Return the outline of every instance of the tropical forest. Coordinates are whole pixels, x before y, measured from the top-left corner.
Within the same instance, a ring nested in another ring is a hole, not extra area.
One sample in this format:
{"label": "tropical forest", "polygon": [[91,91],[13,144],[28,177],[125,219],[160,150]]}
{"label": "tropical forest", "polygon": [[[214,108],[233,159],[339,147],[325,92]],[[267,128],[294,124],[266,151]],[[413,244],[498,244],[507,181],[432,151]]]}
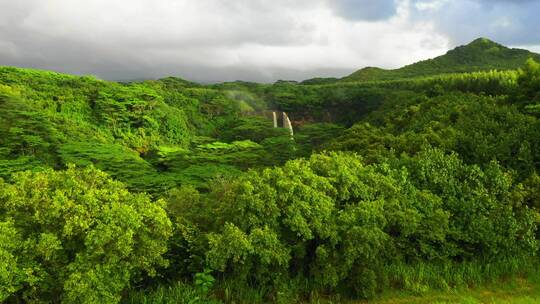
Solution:
{"label": "tropical forest", "polygon": [[314,78],[303,81],[198,83],[173,76],[154,80],[115,81],[12,66],[0,66],[0,302],[9,303],[383,303],[539,303],[540,294],[540,55],[480,38],[443,55],[396,69],[364,68],[342,78]]}

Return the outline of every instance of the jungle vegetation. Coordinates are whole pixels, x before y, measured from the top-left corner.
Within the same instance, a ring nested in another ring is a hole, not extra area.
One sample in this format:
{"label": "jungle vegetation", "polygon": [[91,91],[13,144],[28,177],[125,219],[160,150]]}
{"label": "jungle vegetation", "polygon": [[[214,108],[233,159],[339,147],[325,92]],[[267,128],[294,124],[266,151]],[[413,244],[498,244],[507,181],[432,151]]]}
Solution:
{"label": "jungle vegetation", "polygon": [[[314,79],[303,82],[279,81],[271,85],[242,82],[202,85],[174,77],[126,83],[13,67],[0,67],[0,302],[17,303],[297,303],[370,299],[390,290],[418,293],[481,285],[503,279],[533,276],[538,266],[540,202],[540,55],[510,48],[480,38],[441,57],[391,71],[367,68],[342,79]],[[284,111],[291,117],[296,134],[273,126],[270,111]]]}

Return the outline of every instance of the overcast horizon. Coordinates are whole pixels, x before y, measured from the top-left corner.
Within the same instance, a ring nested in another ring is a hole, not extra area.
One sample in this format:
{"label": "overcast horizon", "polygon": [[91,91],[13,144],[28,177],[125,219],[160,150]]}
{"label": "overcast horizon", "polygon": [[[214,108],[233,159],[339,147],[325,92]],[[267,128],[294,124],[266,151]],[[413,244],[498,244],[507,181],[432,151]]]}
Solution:
{"label": "overcast horizon", "polygon": [[101,79],[117,80],[153,79],[174,76],[203,83],[239,80],[262,82],[272,82],[279,79],[303,80],[315,77],[341,77],[366,66],[396,68],[422,60],[442,55],[456,46],[465,44],[481,36],[508,46],[540,52],[540,19],[536,16],[540,9],[540,1],[532,0],[326,0],[276,0],[272,1],[252,0],[158,0],[154,1],[134,0],[68,0],[0,0],[0,65],[36,68],[80,75],[95,75]]}

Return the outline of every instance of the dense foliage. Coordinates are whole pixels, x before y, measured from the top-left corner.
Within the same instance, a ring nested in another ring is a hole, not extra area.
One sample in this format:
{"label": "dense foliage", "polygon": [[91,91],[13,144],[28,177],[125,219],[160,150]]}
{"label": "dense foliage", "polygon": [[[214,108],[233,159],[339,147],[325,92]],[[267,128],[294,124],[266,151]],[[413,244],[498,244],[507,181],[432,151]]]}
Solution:
{"label": "dense foliage", "polygon": [[167,266],[167,262],[162,256],[167,249],[166,242],[171,233],[171,223],[163,208],[164,201],[153,202],[146,194],[135,194],[128,192],[122,184],[112,180],[105,174],[91,167],[82,170],[71,167],[65,171],[48,170],[38,173],[25,172],[14,174],[12,183],[6,183],[0,180],[0,257],[0,301],[20,298],[27,302],[61,301],[68,303],[112,303],[120,301],[121,292],[144,273],[152,276],[156,275],[156,267]]}
{"label": "dense foliage", "polygon": [[[537,248],[536,234],[537,212],[527,206],[527,197],[521,193],[522,186],[514,182],[511,176],[494,162],[483,170],[476,166],[465,165],[456,155],[445,155],[441,150],[427,150],[412,158],[402,158],[384,164],[364,165],[357,155],[337,153],[314,155],[309,160],[297,160],[289,162],[283,167],[250,172],[235,182],[215,185],[214,192],[204,198],[192,194],[186,197],[186,190],[174,194],[170,200],[175,215],[184,215],[178,223],[181,232],[196,229],[201,240],[190,235],[180,238],[188,256],[200,255],[197,260],[206,260],[207,265],[235,281],[265,286],[278,294],[287,282],[297,280],[309,282],[310,290],[339,290],[362,296],[371,296],[385,284],[385,268],[398,264],[425,261],[431,262],[489,260],[536,252]],[[186,269],[197,265],[185,265]],[[194,203],[193,196],[199,197]]]}
{"label": "dense foliage", "polygon": [[[0,69],[0,132],[5,135],[0,140],[0,169],[0,177],[8,179],[11,173],[26,169],[37,169],[42,167],[63,168],[70,163],[84,166],[92,164],[124,182],[133,190],[156,192],[189,182],[205,187],[206,181],[216,173],[222,171],[238,171],[254,164],[253,160],[266,159],[266,164],[273,164],[272,158],[267,159],[276,146],[283,146],[283,129],[274,129],[270,120],[253,117],[243,117],[242,113],[248,105],[245,100],[227,91],[203,88],[175,78],[140,83],[124,84],[103,81],[87,77],[74,77],[54,73],[4,67]],[[224,148],[234,140],[253,140],[253,144],[243,143]],[[225,165],[224,170],[215,170],[214,163]],[[179,165],[179,158],[192,160]],[[257,100],[252,102],[255,107],[261,107]],[[184,172],[187,167],[191,173]]]}
{"label": "dense foliage", "polygon": [[[314,79],[303,82],[279,81],[273,84],[234,82],[205,86],[173,77],[152,81],[121,83],[4,66],[0,70],[0,301],[40,303],[136,303],[303,302],[332,296],[368,298],[392,288],[421,293],[433,288],[450,288],[524,274],[537,266],[540,212],[540,65],[534,60],[538,55],[480,39],[447,55],[392,71],[367,68],[344,79]],[[294,136],[284,127],[274,128],[272,112],[286,112],[292,121]]]}

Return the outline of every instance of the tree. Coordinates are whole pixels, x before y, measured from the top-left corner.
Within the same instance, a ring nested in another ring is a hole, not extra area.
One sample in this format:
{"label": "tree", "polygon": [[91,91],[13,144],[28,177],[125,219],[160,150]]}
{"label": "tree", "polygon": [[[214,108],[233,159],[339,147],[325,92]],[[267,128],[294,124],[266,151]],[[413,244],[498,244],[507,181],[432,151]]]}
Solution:
{"label": "tree", "polygon": [[223,272],[234,280],[239,282],[249,282],[275,288],[293,278],[305,279],[313,289],[345,287],[361,296],[371,296],[375,290],[378,267],[398,258],[423,258],[437,256],[444,239],[448,224],[448,214],[441,209],[442,201],[434,195],[416,190],[406,179],[406,173],[386,167],[365,166],[355,154],[331,153],[319,155],[315,154],[308,160],[303,159],[290,161],[280,168],[267,169],[261,172],[252,171],[222,191],[220,196],[212,195],[206,204],[214,223],[200,226],[217,228],[208,234],[209,248],[207,252],[207,263],[214,269]]}
{"label": "tree", "polygon": [[531,58],[527,60],[527,61],[524,67],[518,71],[518,79],[517,79],[519,87],[518,90],[517,98],[519,102],[531,103],[533,101],[540,101],[540,64],[535,61],[535,60]]}
{"label": "tree", "polygon": [[167,240],[171,233],[171,224],[163,208],[164,201],[153,202],[146,194],[134,194],[127,191],[124,185],[111,179],[108,175],[92,167],[80,170],[71,165],[66,171],[47,170],[39,173],[23,172],[15,174],[12,183],[6,183],[0,180],[0,294],[0,300],[10,299],[27,302],[44,301],[75,303],[115,303],[120,301],[120,293],[143,274],[154,275],[158,266],[164,266],[168,263],[162,256],[167,248]]}

